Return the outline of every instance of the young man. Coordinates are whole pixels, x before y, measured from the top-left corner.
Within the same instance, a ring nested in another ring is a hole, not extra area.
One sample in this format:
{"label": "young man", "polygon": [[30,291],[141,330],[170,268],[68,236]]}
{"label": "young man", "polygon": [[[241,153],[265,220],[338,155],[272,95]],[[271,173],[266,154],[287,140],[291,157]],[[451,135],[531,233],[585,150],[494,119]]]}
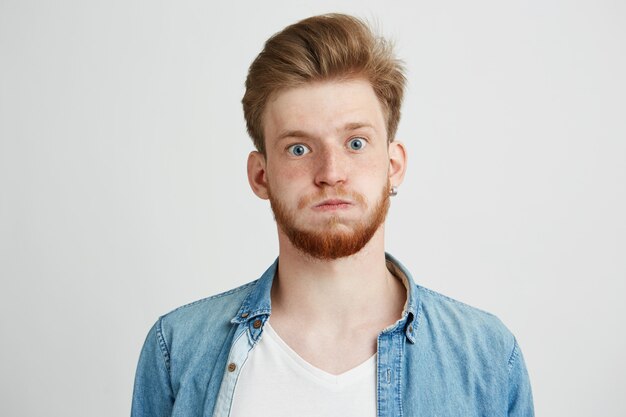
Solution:
{"label": "young man", "polygon": [[390,200],[402,182],[406,166],[406,148],[394,138],[399,119],[404,83],[402,68],[385,42],[375,37],[361,21],[346,15],[323,15],[304,20],[271,37],[250,67],[243,104],[248,130],[257,149],[248,158],[248,178],[255,195],[269,200],[277,223],[280,257],[257,281],[180,308],[160,318],[149,333],[140,357],[136,376],[132,415],[136,417],[185,416],[247,417],[316,416],[533,416],[530,385],[522,356],[514,337],[496,317],[416,285],[407,270],[384,250],[384,222]]}

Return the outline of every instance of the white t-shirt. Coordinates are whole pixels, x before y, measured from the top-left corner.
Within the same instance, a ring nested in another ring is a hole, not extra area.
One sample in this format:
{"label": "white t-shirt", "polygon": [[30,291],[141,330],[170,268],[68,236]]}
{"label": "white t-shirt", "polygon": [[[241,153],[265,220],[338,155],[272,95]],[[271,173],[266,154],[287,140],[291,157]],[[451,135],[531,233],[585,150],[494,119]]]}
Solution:
{"label": "white t-shirt", "polygon": [[337,417],[376,417],[376,354],[358,366],[339,375],[333,375],[317,368],[304,360],[283,341],[270,325],[268,321],[265,325],[261,338],[251,352],[241,371],[236,385],[230,417]]}

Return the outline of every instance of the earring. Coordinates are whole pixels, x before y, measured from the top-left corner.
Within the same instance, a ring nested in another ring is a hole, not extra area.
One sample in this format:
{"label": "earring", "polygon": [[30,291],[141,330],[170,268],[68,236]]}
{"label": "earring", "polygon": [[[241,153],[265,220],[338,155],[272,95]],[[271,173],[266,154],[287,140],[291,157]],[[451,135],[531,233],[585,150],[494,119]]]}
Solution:
{"label": "earring", "polygon": [[398,193],[398,187],[396,186],[391,186],[389,193],[390,196],[396,196]]}

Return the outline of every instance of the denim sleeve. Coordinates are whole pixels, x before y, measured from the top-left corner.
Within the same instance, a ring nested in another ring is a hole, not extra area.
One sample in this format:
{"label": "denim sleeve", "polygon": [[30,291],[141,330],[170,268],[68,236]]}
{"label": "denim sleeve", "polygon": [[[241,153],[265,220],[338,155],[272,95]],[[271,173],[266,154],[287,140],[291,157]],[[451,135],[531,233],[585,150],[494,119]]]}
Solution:
{"label": "denim sleeve", "polygon": [[169,365],[169,352],[162,331],[162,319],[159,319],[149,332],[143,346],[136,371],[132,403],[131,417],[166,417],[171,415],[174,398],[170,382]]}
{"label": "denim sleeve", "polygon": [[508,417],[534,417],[534,410],[533,401],[529,377],[525,364],[523,356],[516,340],[515,339],[513,351],[509,360],[509,402]]}

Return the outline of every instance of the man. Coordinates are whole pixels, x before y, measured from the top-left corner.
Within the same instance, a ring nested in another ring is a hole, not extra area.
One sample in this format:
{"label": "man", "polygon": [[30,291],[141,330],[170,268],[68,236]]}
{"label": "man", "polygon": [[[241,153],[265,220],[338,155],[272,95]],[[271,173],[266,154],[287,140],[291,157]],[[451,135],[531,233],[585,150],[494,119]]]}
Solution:
{"label": "man", "polygon": [[406,148],[393,138],[398,124],[405,77],[388,44],[373,35],[364,23],[347,15],[324,15],[302,20],[270,38],[249,69],[243,104],[248,130],[258,151],[250,153],[247,166],[250,185],[256,195],[270,202],[278,226],[279,258],[257,281],[180,308],[160,318],[148,334],[137,368],[132,416],[186,416],[273,416],[533,416],[531,391],[523,358],[514,336],[495,317],[416,285],[407,270],[384,250],[384,222],[390,200],[402,182],[406,167]]}

